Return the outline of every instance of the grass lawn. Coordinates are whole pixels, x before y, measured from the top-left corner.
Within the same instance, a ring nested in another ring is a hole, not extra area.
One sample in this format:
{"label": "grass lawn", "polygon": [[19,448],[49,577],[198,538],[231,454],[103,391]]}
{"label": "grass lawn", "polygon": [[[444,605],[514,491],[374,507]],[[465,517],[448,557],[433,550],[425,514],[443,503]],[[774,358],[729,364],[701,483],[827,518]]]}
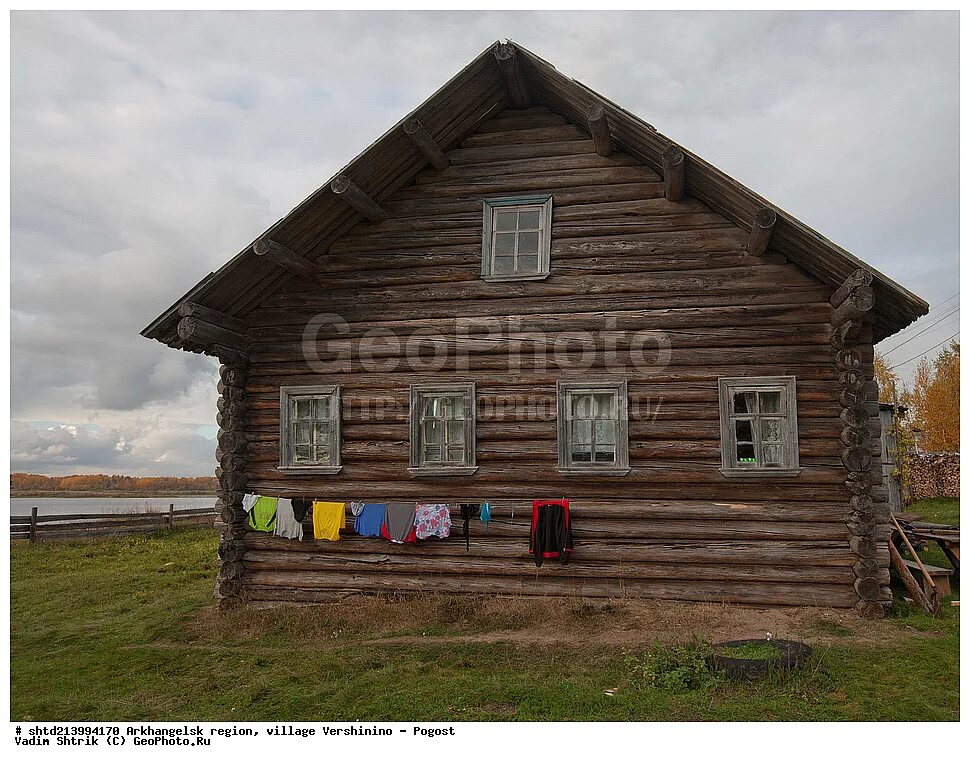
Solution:
{"label": "grass lawn", "polygon": [[[178,530],[157,535],[96,541],[11,545],[11,720],[364,720],[958,720],[958,609],[946,607],[940,620],[905,608],[882,622],[866,622],[851,612],[820,609],[754,609],[710,604],[436,596],[356,598],[316,608],[217,612],[212,603],[216,535],[210,530]],[[680,692],[641,687],[630,670],[630,656],[641,658],[654,641],[685,642],[694,634],[721,641],[768,631],[812,644],[816,654],[798,673],[756,684],[719,682]]]}

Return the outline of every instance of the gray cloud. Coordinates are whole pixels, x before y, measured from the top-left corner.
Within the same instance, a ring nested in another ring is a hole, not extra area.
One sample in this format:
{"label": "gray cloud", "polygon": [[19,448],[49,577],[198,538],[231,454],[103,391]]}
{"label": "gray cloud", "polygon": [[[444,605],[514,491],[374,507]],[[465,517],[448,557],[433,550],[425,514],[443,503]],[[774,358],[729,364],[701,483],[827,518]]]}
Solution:
{"label": "gray cloud", "polygon": [[[11,194],[12,417],[25,422],[13,435],[13,452],[34,470],[78,469],[198,474],[212,472],[211,441],[196,432],[213,421],[214,362],[142,340],[137,331],[210,271],[216,269],[496,39],[509,36],[624,106],[933,303],[954,294],[958,276],[958,16],[954,13],[53,13],[17,12],[11,22]],[[948,335],[945,324],[906,346],[916,354]],[[81,426],[69,439],[53,422]],[[115,432],[132,445],[117,450]]]}

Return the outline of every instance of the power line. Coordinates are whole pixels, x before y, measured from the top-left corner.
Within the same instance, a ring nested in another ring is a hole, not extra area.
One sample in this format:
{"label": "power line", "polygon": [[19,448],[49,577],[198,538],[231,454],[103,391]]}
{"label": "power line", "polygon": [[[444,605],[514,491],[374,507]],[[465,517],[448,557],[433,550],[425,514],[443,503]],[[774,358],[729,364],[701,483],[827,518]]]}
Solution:
{"label": "power line", "polygon": [[936,309],[940,309],[942,306],[955,298],[959,297],[960,293],[958,290],[958,292],[935,306]]}
{"label": "power line", "polygon": [[[931,308],[932,311],[938,314],[944,305],[961,295],[959,291],[938,304],[933,305]],[[907,332],[912,330],[918,326],[919,322],[917,319],[917,321],[903,329],[898,334],[897,338],[904,336]]]}
{"label": "power line", "polygon": [[904,341],[889,349],[882,353],[884,356],[903,346],[932,328],[942,322],[948,319],[959,312],[960,308],[959,305],[948,313],[924,328]]}
{"label": "power line", "polygon": [[959,331],[929,349],[902,362],[889,367],[888,370],[892,370],[902,366],[925,355],[953,339],[959,335]]}

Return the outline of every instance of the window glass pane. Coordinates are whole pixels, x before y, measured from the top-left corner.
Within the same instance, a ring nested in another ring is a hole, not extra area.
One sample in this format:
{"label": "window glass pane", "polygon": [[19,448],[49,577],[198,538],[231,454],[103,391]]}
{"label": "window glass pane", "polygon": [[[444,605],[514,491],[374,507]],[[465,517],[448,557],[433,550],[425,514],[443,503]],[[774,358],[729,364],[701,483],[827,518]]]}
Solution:
{"label": "window glass pane", "polygon": [[446,461],[453,463],[464,463],[464,448],[461,446],[455,447],[449,446],[446,451]]}
{"label": "window glass pane", "polygon": [[510,255],[511,256],[496,256],[493,261],[494,262],[492,272],[497,275],[510,274],[514,273],[514,257]]}
{"label": "window glass pane", "polygon": [[293,418],[301,420],[309,419],[312,414],[312,399],[308,398],[298,398],[293,400]]}
{"label": "window glass pane", "polygon": [[297,445],[309,445],[311,442],[311,424],[307,423],[295,423],[293,426],[293,443]]}
{"label": "window glass pane", "polygon": [[781,413],[781,394],[777,391],[770,392],[759,392],[760,413]]}
{"label": "window glass pane", "polygon": [[752,413],[756,412],[756,392],[735,392],[733,396],[734,398],[734,413]]}
{"label": "window glass pane", "polygon": [[423,443],[426,445],[436,445],[440,446],[442,443],[443,425],[441,421],[435,419],[425,420],[423,427]]}
{"label": "window glass pane", "polygon": [[464,418],[464,401],[461,397],[453,396],[448,396],[443,398],[444,417],[449,420],[456,419],[460,420]]}
{"label": "window glass pane", "polygon": [[518,258],[518,262],[517,273],[539,273],[538,255],[520,255]]}
{"label": "window glass pane", "polygon": [[437,397],[426,397],[424,403],[424,418],[440,418],[442,415],[441,399]]}
{"label": "window glass pane", "polygon": [[515,211],[496,211],[495,216],[495,231],[514,231],[516,228],[516,218],[517,216]]}
{"label": "window glass pane", "polygon": [[755,456],[754,445],[749,443],[739,443],[737,446],[737,459],[739,464],[743,467],[750,467],[757,465]]}
{"label": "window glass pane", "polygon": [[539,249],[539,232],[525,232],[518,235],[518,254],[537,254]]}
{"label": "window glass pane", "polygon": [[779,466],[784,465],[784,455],[783,446],[778,444],[763,445],[763,461],[766,466]]}
{"label": "window glass pane", "polygon": [[616,422],[612,420],[601,420],[595,421],[595,435],[598,448],[601,443],[611,445],[615,443],[616,436],[615,435]]}
{"label": "window glass pane", "polygon": [[576,394],[572,396],[572,414],[574,418],[583,417],[592,417],[593,413],[593,401],[591,395]]}
{"label": "window glass pane", "polygon": [[494,240],[493,251],[493,255],[510,255],[514,253],[515,249],[515,243],[516,235],[513,233],[497,233]]}
{"label": "window glass pane", "polygon": [[783,427],[781,419],[761,419],[761,426],[762,441],[767,442],[781,442]]}
{"label": "window glass pane", "polygon": [[318,445],[329,446],[330,431],[330,422],[315,422],[314,427],[315,443]]}
{"label": "window glass pane", "polygon": [[536,229],[540,228],[539,221],[540,212],[537,210],[531,210],[529,211],[523,211],[519,213],[518,224],[518,230],[524,230]]}
{"label": "window glass pane", "polygon": [[597,445],[595,456],[595,462],[600,463],[615,463],[615,452],[613,446],[600,447],[602,446]]}
{"label": "window glass pane", "polygon": [[599,394],[595,395],[596,415],[601,418],[615,418],[615,395],[611,394]]}
{"label": "window glass pane", "polygon": [[571,440],[574,446],[575,444],[587,445],[592,442],[592,422],[588,420],[574,420],[571,425]]}
{"label": "window glass pane", "polygon": [[442,450],[440,446],[436,445],[429,445],[424,447],[424,462],[441,462],[442,458]]}
{"label": "window glass pane", "polygon": [[573,444],[571,448],[571,458],[572,462],[591,462],[592,458],[592,453],[590,445],[579,445]]}
{"label": "window glass pane", "polygon": [[752,421],[748,420],[735,420],[735,433],[737,442],[752,442],[754,438],[752,426]]}
{"label": "window glass pane", "polygon": [[448,443],[451,445],[458,445],[464,448],[464,421],[460,420],[452,420],[447,422],[447,429]]}
{"label": "window glass pane", "polygon": [[306,463],[310,462],[310,445],[298,445],[293,448],[293,463]]}
{"label": "window glass pane", "polygon": [[313,462],[319,464],[330,464],[330,452],[329,447],[323,444],[318,444],[314,449]]}
{"label": "window glass pane", "polygon": [[314,400],[315,411],[314,412],[314,419],[319,420],[326,421],[330,420],[330,397],[321,397]]}

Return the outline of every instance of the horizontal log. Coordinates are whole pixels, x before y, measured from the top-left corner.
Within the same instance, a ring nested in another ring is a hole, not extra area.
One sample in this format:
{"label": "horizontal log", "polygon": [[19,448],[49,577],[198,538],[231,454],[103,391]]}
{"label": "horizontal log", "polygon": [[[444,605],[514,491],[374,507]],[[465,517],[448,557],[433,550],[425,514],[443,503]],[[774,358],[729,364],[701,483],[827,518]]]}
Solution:
{"label": "horizontal log", "polygon": [[[256,571],[295,572],[302,579],[302,572],[383,572],[388,574],[413,576],[447,574],[476,576],[481,575],[516,577],[535,570],[528,552],[522,552],[518,559],[493,559],[470,558],[459,555],[424,558],[414,554],[397,554],[387,547],[383,553],[295,553],[249,550],[242,560],[247,574]],[[857,579],[852,569],[847,567],[784,566],[724,564],[637,563],[605,564],[592,562],[575,553],[569,564],[547,563],[540,570],[543,577],[741,581],[756,583],[767,581],[851,584]],[[459,543],[450,543],[457,554],[464,547]]]}
{"label": "horizontal log", "polygon": [[436,575],[427,579],[377,574],[328,572],[324,574],[305,574],[300,576],[297,587],[291,573],[252,571],[244,578],[247,597],[256,600],[293,600],[312,601],[316,593],[337,590],[350,590],[374,593],[382,591],[464,593],[491,593],[529,595],[571,595],[589,597],[634,597],[738,603],[848,607],[854,606],[858,598],[851,585],[775,583],[752,585],[746,582],[722,583],[699,581],[595,580],[559,578],[545,578],[533,573],[517,578],[470,577],[463,575]]}
{"label": "horizontal log", "polygon": [[846,322],[860,319],[873,309],[875,302],[874,289],[870,286],[860,286],[852,291],[832,313],[832,322],[833,328],[838,328]]}
{"label": "horizontal log", "polygon": [[587,134],[579,128],[571,124],[553,126],[512,130],[501,132],[474,133],[466,136],[461,143],[461,147],[468,148],[491,146],[519,145],[530,143],[552,143],[573,140],[587,140]]}
{"label": "horizontal log", "polygon": [[[694,540],[670,541],[652,539],[635,543],[627,543],[578,537],[573,539],[577,557],[600,563],[605,562],[707,564],[742,564],[798,567],[803,566],[850,567],[858,558],[844,541],[820,541],[804,542],[776,540],[751,542],[734,540],[725,542]],[[281,539],[265,533],[247,532],[244,541],[246,549],[282,552],[289,554],[315,553],[324,550],[332,554],[389,553],[388,541],[347,534],[338,542],[312,540],[312,533],[306,533],[303,542]],[[527,555],[527,544],[519,538],[476,537],[466,552],[461,542],[461,555],[466,558],[494,558],[517,559]],[[394,552],[403,556],[437,557],[454,555],[453,543],[429,541],[412,545],[394,546]],[[460,524],[455,530],[455,539],[459,536]]]}

